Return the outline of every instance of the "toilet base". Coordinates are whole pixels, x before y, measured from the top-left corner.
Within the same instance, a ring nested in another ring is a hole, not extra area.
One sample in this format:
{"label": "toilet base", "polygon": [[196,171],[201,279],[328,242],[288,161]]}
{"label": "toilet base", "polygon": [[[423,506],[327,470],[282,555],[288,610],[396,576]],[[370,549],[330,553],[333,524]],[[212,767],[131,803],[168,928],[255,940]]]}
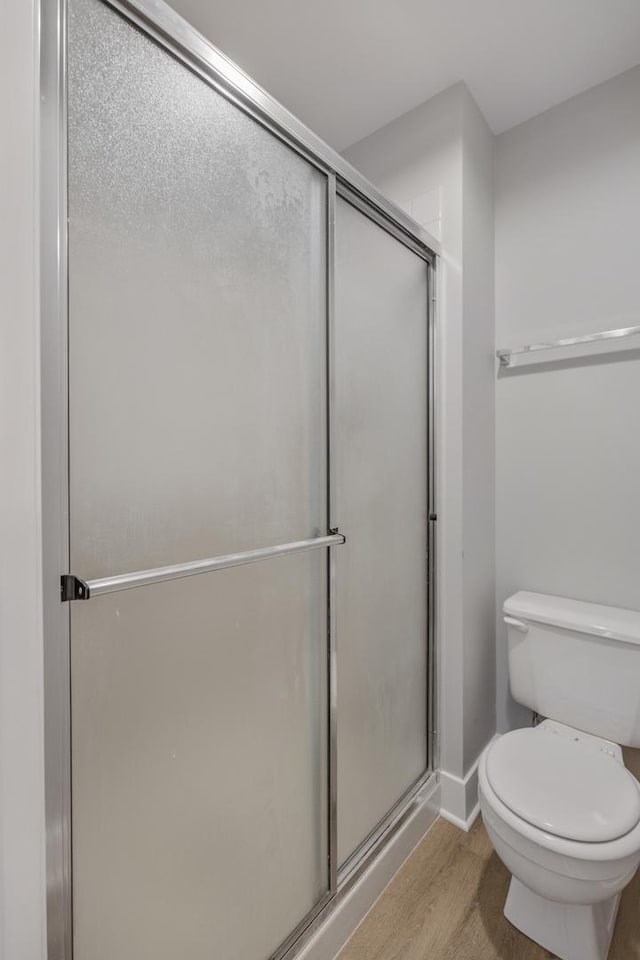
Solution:
{"label": "toilet base", "polygon": [[562,960],[606,960],[613,933],[621,895],[617,894],[608,900],[590,905],[569,904],[548,900],[533,892],[513,876],[504,909],[504,915],[517,929]]}

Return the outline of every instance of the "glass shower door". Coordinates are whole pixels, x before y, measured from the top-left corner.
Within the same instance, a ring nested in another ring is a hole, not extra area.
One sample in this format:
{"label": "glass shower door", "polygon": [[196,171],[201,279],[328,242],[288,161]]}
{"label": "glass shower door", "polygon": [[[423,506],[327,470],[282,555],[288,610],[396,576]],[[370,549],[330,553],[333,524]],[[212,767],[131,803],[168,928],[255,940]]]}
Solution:
{"label": "glass shower door", "polygon": [[[327,178],[109,6],[97,0],[70,0],[68,45],[70,557],[74,574],[101,587],[71,610],[71,647],[74,955],[77,960],[164,958],[266,960],[328,893],[327,548],[287,549],[327,535],[327,350],[325,284]],[[222,566],[181,580],[136,574],[222,556]],[[253,563],[236,561],[254,550]]]}
{"label": "glass shower door", "polygon": [[428,274],[425,260],[341,196],[336,209],[335,401],[336,419],[336,510],[346,542],[336,554],[338,646],[338,819],[338,862],[344,867],[378,825],[427,770],[428,457]]}

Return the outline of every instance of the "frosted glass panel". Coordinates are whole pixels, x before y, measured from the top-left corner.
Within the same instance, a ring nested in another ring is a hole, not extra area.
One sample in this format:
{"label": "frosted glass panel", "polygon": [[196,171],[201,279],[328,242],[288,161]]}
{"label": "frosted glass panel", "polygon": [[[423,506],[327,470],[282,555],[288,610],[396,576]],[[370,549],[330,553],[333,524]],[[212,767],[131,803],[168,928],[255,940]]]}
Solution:
{"label": "frosted glass panel", "polygon": [[338,849],[340,862],[344,862],[426,767],[427,583],[427,264],[345,201],[338,198],[337,217],[336,310],[337,516],[347,543],[336,552],[337,575],[338,699]]}
{"label": "frosted glass panel", "polygon": [[325,177],[100,0],[71,0],[70,9],[69,70],[69,169],[71,560],[75,573],[91,578],[307,538],[326,531],[325,450]]}
{"label": "frosted glass panel", "polygon": [[97,598],[72,605],[74,956],[79,960],[213,960],[266,960],[327,888],[326,785],[326,552],[313,552]]}

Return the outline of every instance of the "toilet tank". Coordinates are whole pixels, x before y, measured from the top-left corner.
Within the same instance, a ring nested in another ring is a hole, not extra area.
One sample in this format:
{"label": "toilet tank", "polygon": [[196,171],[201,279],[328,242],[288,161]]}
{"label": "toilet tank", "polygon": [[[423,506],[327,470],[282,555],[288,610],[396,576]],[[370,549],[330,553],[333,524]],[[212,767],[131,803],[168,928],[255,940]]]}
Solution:
{"label": "toilet tank", "polygon": [[504,620],[507,625],[510,687],[515,700],[542,715],[625,746],[640,747],[640,612],[529,592],[520,591],[507,599],[503,607]]}

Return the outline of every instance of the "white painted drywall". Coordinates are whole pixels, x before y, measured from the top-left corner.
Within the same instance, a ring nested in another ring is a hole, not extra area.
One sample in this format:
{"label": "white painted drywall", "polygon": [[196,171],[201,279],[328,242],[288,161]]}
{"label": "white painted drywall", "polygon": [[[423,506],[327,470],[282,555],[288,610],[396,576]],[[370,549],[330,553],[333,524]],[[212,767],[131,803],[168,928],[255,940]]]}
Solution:
{"label": "white painted drywall", "polygon": [[494,242],[493,154],[495,139],[469,93],[463,99],[463,420],[463,496],[464,738],[463,771],[469,771],[495,730],[495,660],[488,648],[493,645],[495,604],[489,593],[495,589],[495,521],[494,502],[495,480],[495,388],[493,358],[494,328]]}
{"label": "white painted drywall", "polygon": [[[506,636],[499,610],[506,596],[520,588],[640,609],[640,354],[552,366],[500,377],[497,382],[497,673],[499,730],[527,722],[529,716],[508,695]],[[499,348],[640,323],[640,68],[635,68],[562,104],[496,138],[496,337]]]}
{"label": "white painted drywall", "polygon": [[439,294],[438,559],[438,625],[439,639],[441,766],[443,771],[443,806],[459,821],[466,821],[474,804],[475,760],[495,730],[494,661],[494,452],[493,206],[492,189],[493,136],[464,84],[457,84],[351,147],[345,154],[349,161],[442,240],[442,258],[439,267]]}
{"label": "white painted drywall", "polygon": [[5,960],[39,960],[45,956],[45,915],[42,630],[39,465],[39,379],[36,223],[35,111],[38,103],[36,92],[36,25],[34,3],[27,0],[6,0],[0,7],[0,121],[3,134],[0,156],[0,446],[3,452],[0,475],[0,956]]}

